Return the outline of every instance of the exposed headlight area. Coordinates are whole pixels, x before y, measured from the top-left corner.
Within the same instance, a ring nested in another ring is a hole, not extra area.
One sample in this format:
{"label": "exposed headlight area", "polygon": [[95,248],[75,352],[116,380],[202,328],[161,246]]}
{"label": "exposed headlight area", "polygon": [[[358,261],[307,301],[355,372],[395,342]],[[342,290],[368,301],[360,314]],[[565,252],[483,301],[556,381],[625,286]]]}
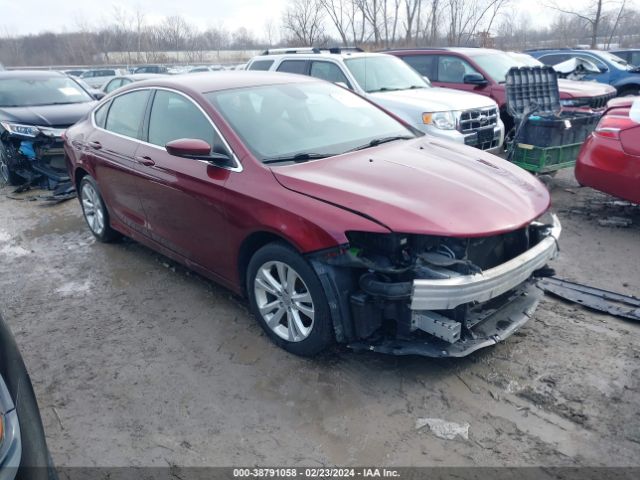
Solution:
{"label": "exposed headlight area", "polygon": [[443,112],[427,112],[422,114],[422,120],[425,125],[430,125],[436,128],[444,130],[455,130],[457,126],[456,121],[456,112],[452,111],[445,111]]}
{"label": "exposed headlight area", "polygon": [[13,135],[21,137],[35,138],[40,135],[55,138],[60,138],[65,129],[53,128],[49,127],[28,125],[6,122],[0,122],[0,124],[9,135]]}
{"label": "exposed headlight area", "polygon": [[560,105],[564,107],[585,107],[590,106],[590,99],[588,98],[573,98],[571,99],[561,99],[560,101]]}
{"label": "exposed headlight area", "polygon": [[325,263],[339,267],[350,267],[351,282],[350,311],[356,341],[352,347],[397,354],[418,354],[432,356],[464,356],[479,348],[494,344],[512,334],[529,319],[542,294],[536,287],[536,278],[550,274],[547,264],[558,252],[557,242],[561,229],[556,215],[547,215],[518,230],[494,236],[474,238],[458,238],[389,233],[347,232],[349,244],[344,246],[340,254],[325,258]]}
{"label": "exposed headlight area", "polygon": [[20,429],[16,410],[4,380],[0,376],[0,479],[5,480],[10,480],[14,478],[20,463],[22,453]]}

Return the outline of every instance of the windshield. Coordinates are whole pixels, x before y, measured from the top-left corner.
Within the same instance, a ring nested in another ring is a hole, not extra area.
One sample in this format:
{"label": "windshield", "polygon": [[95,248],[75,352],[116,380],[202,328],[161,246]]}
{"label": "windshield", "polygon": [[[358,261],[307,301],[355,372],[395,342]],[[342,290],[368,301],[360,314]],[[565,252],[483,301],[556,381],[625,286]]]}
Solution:
{"label": "windshield", "polygon": [[472,57],[479,66],[495,81],[499,83],[505,83],[507,72],[514,67],[537,66],[542,66],[542,63],[526,54],[511,54],[496,52],[488,54],[475,55]]}
{"label": "windshield", "polygon": [[597,54],[602,58],[612,64],[619,69],[624,70],[629,70],[633,68],[627,61],[611,53],[602,51],[598,51]]}
{"label": "windshield", "polygon": [[258,159],[270,163],[280,159],[294,161],[297,155],[301,161],[336,155],[367,146],[373,141],[387,140],[398,137],[413,138],[417,135],[390,116],[360,97],[335,85],[322,82],[272,85],[221,91],[206,94],[207,98],[229,123]]}
{"label": "windshield", "polygon": [[396,57],[386,56],[371,56],[356,58],[345,60],[345,64],[353,75],[360,86],[365,92],[370,93],[386,91],[406,90],[412,88],[429,88],[429,84],[414,70],[404,62]]}
{"label": "windshield", "polygon": [[93,100],[87,92],[83,90],[80,86],[68,77],[58,76],[51,77],[19,78],[8,78],[0,79],[0,107],[13,107],[36,106],[59,104],[68,104],[89,102]]}

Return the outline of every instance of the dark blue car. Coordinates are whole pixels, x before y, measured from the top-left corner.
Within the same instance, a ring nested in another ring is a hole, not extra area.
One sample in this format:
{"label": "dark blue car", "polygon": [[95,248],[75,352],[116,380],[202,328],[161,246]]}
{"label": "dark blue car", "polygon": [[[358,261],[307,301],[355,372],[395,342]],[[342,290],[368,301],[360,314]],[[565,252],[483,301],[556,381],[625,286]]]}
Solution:
{"label": "dark blue car", "polygon": [[640,67],[634,66],[630,64],[625,60],[609,52],[594,50],[570,49],[545,49],[541,50],[533,50],[527,51],[530,55],[547,65],[553,66],[574,58],[580,58],[591,62],[597,66],[601,73],[592,73],[585,75],[584,80],[593,80],[614,86],[618,91],[618,96],[630,96],[640,95]]}

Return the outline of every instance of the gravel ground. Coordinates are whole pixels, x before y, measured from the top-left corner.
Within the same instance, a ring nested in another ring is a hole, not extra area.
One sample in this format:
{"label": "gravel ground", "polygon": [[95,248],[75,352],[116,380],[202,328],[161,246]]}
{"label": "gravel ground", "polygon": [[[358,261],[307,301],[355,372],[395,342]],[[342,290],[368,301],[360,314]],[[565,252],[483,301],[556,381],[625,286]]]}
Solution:
{"label": "gravel ground", "polygon": [[[16,335],[34,383],[54,461],[59,466],[273,465],[506,466],[539,465],[640,466],[640,324],[596,313],[547,297],[532,321],[506,342],[459,360],[405,358],[341,351],[313,360],[297,359],[272,345],[249,314],[243,300],[130,240],[111,245],[97,244],[85,226],[76,200],[55,206],[8,198],[9,188],[0,189],[0,309]],[[640,293],[640,209],[606,204],[613,199],[576,185],[570,172],[562,172],[555,181],[554,202],[564,224],[561,257],[553,264],[560,277],[628,294]],[[440,439],[427,427],[415,429],[419,418],[437,418],[469,426],[468,438]],[[599,220],[613,216],[632,218],[633,225],[624,229],[600,225]]]}

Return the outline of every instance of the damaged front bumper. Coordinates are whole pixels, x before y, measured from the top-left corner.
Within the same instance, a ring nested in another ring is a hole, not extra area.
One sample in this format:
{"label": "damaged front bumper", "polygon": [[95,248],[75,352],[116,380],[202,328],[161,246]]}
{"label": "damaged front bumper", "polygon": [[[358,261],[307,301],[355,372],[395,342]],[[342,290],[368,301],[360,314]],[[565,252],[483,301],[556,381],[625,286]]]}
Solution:
{"label": "damaged front bumper", "polygon": [[[494,259],[486,264],[494,266],[478,271],[472,263],[468,244],[464,256],[449,258],[450,266],[445,268],[432,268],[418,259],[425,259],[424,254],[407,254],[404,258],[411,258],[408,269],[402,270],[390,264],[384,266],[361,255],[356,256],[346,253],[319,261],[318,257],[311,259],[329,296],[337,339],[356,351],[372,351],[397,355],[419,355],[433,357],[463,357],[479,349],[493,345],[509,337],[531,318],[543,294],[537,287],[537,278],[551,273],[544,266],[558,254],[558,241],[562,228],[557,217],[552,214],[546,223],[535,222],[518,232],[487,239],[479,258],[500,251],[506,251],[508,244],[524,239],[528,244],[500,263]],[[398,244],[410,245],[412,241],[401,238]],[[363,269],[355,270],[358,262],[364,262]],[[459,271],[469,267],[470,271],[463,273]],[[424,250],[424,242],[419,245]],[[431,255],[428,260],[435,261]]]}
{"label": "damaged front bumper", "polygon": [[485,302],[506,292],[525,281],[537,270],[543,267],[558,254],[558,242],[561,232],[561,225],[556,215],[552,215],[552,224],[550,234],[539,243],[517,257],[498,266],[480,273],[446,279],[420,279],[414,280],[411,301],[411,310],[441,310],[452,309],[465,303],[474,302]]}

